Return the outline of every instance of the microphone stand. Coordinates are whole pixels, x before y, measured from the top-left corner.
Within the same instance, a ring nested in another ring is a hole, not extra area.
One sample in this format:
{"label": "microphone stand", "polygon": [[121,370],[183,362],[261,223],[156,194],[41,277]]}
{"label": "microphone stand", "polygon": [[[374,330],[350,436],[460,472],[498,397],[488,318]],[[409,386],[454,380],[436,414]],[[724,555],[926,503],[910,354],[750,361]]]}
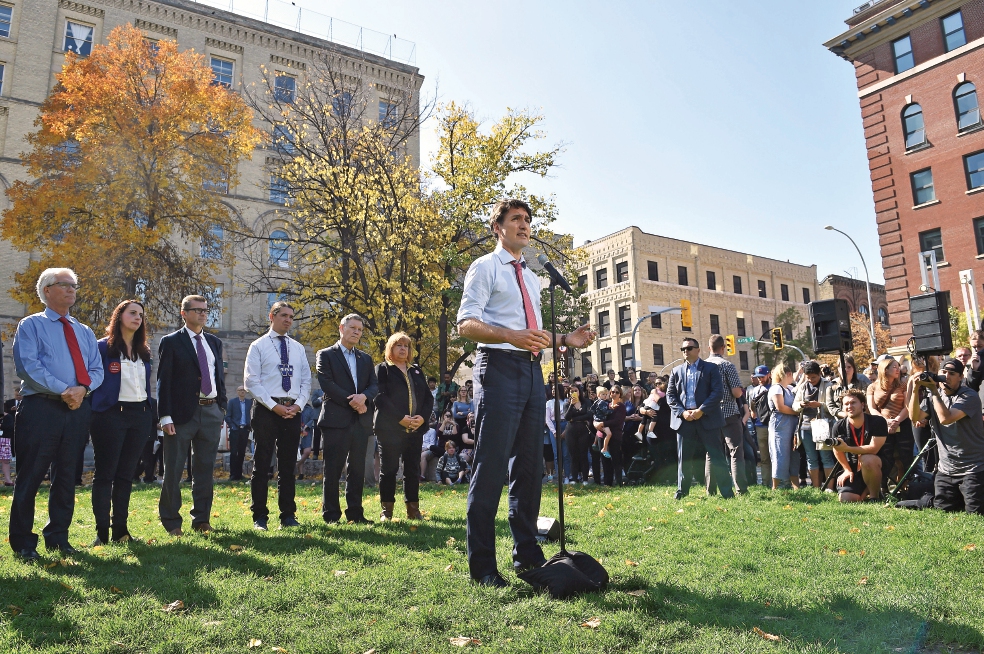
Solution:
{"label": "microphone stand", "polygon": [[[554,427],[557,459],[558,465],[558,490],[560,537],[560,553],[567,555],[566,546],[564,503],[564,463],[561,444],[560,423],[560,412],[559,391],[560,385],[558,375],[558,348],[555,337],[553,348],[553,369],[554,383],[553,387],[554,417]],[[555,291],[558,284],[552,279],[549,286],[550,292],[551,322],[551,333],[556,335]]]}

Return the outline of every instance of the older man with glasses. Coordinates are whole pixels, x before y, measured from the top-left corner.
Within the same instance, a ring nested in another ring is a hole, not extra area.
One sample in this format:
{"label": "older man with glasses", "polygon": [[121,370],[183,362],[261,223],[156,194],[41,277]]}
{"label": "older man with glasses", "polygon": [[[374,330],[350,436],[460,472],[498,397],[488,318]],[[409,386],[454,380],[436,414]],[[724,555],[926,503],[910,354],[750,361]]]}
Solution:
{"label": "older man with glasses", "polygon": [[69,310],[75,303],[79,286],[76,274],[68,268],[46,269],[39,277],[35,290],[46,309],[21,320],[16,330],[13,349],[17,375],[22,380],[21,391],[23,398],[16,420],[17,436],[17,473],[9,525],[9,544],[19,557],[30,563],[40,559],[37,549],[38,537],[33,531],[36,494],[49,468],[51,473],[48,507],[49,519],[43,530],[46,548],[64,555],[78,554],[69,542],[69,528],[74,514],[75,498],[74,479],[79,447],[88,434],[91,416],[90,394],[103,382],[104,372],[95,336],[90,328],[69,315]]}

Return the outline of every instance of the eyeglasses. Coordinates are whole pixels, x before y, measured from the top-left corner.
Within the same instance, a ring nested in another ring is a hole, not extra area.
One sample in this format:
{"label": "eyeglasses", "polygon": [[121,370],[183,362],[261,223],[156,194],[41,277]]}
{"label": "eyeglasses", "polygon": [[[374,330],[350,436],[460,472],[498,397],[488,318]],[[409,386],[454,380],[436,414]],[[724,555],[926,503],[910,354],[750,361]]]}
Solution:
{"label": "eyeglasses", "polygon": [[207,308],[194,307],[186,310],[184,311],[189,312],[194,312],[199,314],[200,315],[204,315],[208,313],[209,309]]}
{"label": "eyeglasses", "polygon": [[681,347],[680,350],[682,352],[688,352],[692,350],[699,349],[698,347],[694,346],[687,346],[685,347]]}
{"label": "eyeglasses", "polygon": [[64,289],[70,289],[77,290],[80,288],[80,284],[67,282],[54,282],[56,283],[49,284],[45,287],[48,288],[54,286],[60,287]]}

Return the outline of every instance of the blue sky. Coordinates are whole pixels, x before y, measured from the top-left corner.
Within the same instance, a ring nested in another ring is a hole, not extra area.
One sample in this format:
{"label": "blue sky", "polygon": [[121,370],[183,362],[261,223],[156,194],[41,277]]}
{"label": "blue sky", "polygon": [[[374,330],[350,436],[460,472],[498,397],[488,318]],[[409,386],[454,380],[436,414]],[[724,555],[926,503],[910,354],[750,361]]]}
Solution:
{"label": "blue sky", "polygon": [[[587,3],[504,0],[488,2],[380,0],[298,1],[298,5],[416,42],[416,62],[427,79],[425,90],[438,92],[439,100],[469,103],[479,117],[493,121],[510,107],[542,111],[548,143],[568,143],[559,168],[551,178],[521,180],[534,190],[555,193],[560,212],[559,229],[573,234],[577,244],[635,224],[646,231],[818,267],[819,278],[831,273],[863,274],[857,253],[842,235],[822,230],[829,223],[851,234],[862,249],[873,281],[883,281],[853,66],[825,50],[821,43],[847,29],[843,21],[861,0],[735,2],[716,0]],[[423,136],[424,162],[436,142],[430,130]]]}

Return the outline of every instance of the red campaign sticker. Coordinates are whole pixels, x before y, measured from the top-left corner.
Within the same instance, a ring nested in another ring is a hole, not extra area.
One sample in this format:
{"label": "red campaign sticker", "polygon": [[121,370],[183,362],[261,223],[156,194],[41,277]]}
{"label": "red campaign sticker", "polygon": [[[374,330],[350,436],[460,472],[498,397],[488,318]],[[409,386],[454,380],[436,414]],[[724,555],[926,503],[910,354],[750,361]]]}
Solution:
{"label": "red campaign sticker", "polygon": [[118,374],[121,370],[121,364],[118,362],[111,362],[109,365],[109,372],[113,374]]}

